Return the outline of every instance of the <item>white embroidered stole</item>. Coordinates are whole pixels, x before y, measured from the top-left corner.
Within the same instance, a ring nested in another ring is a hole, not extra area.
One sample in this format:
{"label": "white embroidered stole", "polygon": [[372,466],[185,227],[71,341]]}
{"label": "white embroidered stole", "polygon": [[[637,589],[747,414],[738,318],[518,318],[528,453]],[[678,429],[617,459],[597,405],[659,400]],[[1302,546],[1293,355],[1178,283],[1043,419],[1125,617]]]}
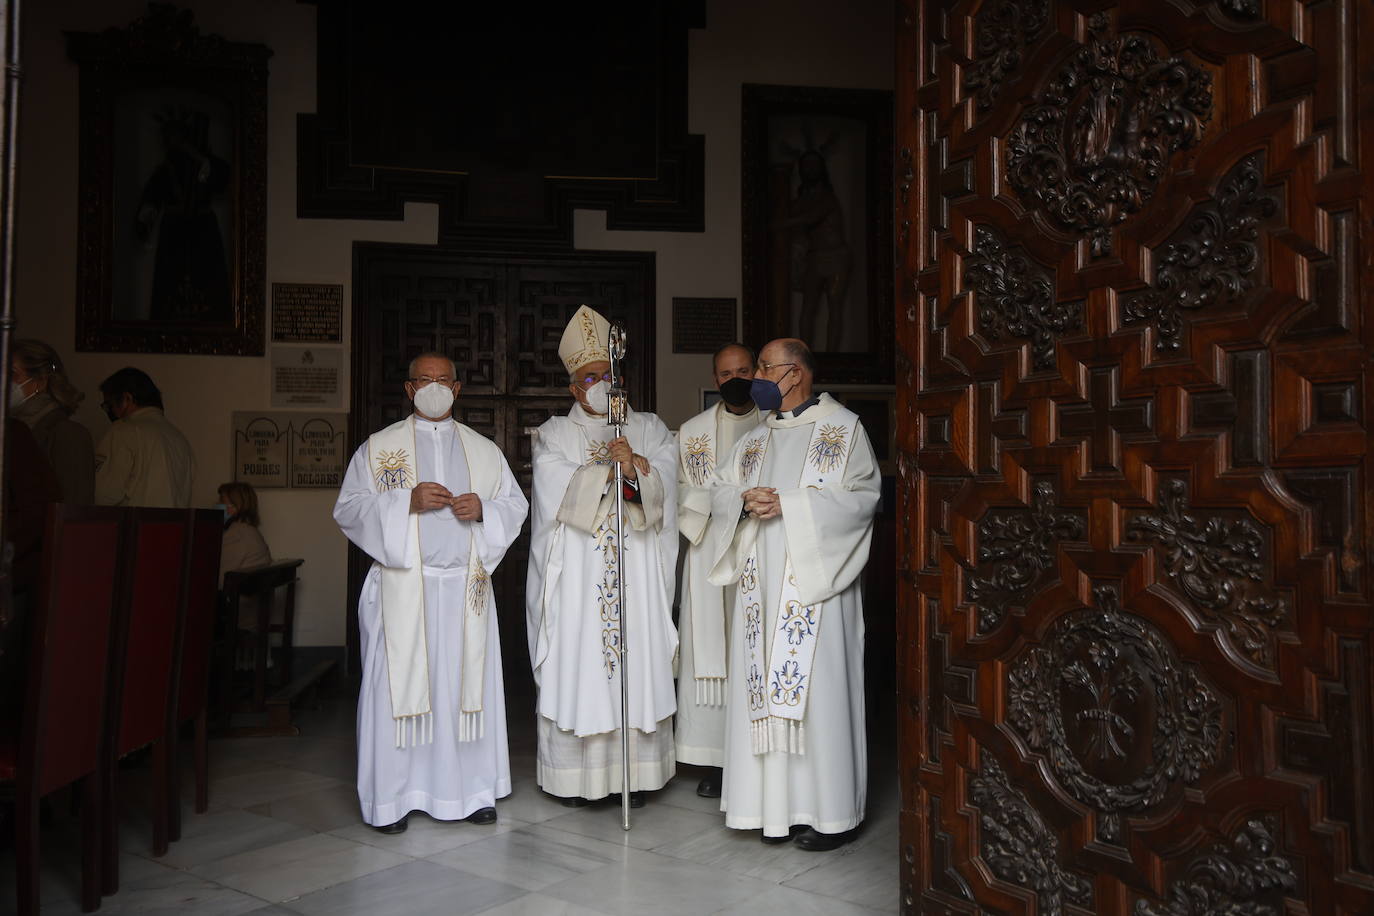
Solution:
{"label": "white embroidered stole", "polygon": [[[425,619],[422,554],[420,547],[418,513],[408,514],[408,555],[414,559],[410,568],[381,567],[381,607],[396,746],[400,748],[433,742],[433,728]],[[470,539],[467,585],[465,592],[464,635],[458,732],[460,741],[479,740],[484,734],[482,697],[487,625],[487,607],[490,578],[479,558],[475,531]],[[378,492],[400,489],[411,490],[419,483],[413,415],[368,437],[369,469]],[[471,490],[484,499],[494,497],[499,480],[488,463],[467,461]],[[470,454],[463,425],[454,424],[455,434],[466,455]]]}
{"label": "white embroidered stole", "polygon": [[[615,514],[611,512],[601,519],[593,535],[596,550],[601,556],[600,579],[595,581],[595,603],[601,626],[603,669],[608,680],[615,677],[620,668],[622,657],[620,618],[622,605],[621,594],[623,587],[619,565],[621,545],[617,540]],[[594,427],[577,424],[585,443],[586,465],[609,466],[611,461],[608,445],[612,437],[609,425]],[[623,529],[628,540],[630,527],[627,523]],[[601,435],[594,435],[592,429],[597,429]]]}
{"label": "white embroidered stole", "polygon": [[[775,624],[770,634],[764,634],[763,598],[759,573],[757,541],[746,561],[738,587],[738,602],[743,612],[746,665],[746,687],[753,753],[760,754],[775,750],[801,755],[805,753],[804,717],[812,685],[812,670],[823,605],[802,605],[789,553],[783,570]],[[798,485],[803,488],[824,489],[827,483],[837,484],[843,477],[858,418],[843,407],[815,423]],[[740,473],[746,490],[756,486],[773,432],[771,428],[748,439],[740,454]]]}
{"label": "white embroidered stole", "polygon": [[[691,604],[692,642],[696,706],[724,706],[726,691],[726,666],[724,606],[723,601],[717,600],[703,605]],[[683,424],[679,436],[679,453],[685,475],[692,486],[703,487],[714,473],[718,452],[719,407],[697,416]]]}

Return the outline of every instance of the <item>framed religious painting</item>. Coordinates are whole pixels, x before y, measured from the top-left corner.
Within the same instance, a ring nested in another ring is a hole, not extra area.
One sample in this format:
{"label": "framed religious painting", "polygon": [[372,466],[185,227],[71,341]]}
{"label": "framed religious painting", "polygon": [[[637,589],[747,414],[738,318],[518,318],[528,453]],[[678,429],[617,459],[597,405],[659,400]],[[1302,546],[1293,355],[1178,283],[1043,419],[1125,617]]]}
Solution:
{"label": "framed religious painting", "polygon": [[152,3],[147,14],[127,27],[96,33],[67,33],[68,54],[80,67],[78,261],[76,343],[77,350],[192,354],[263,355],[265,333],[266,95],[268,48],[201,34],[190,12]]}
{"label": "framed religious painting", "polygon": [[776,337],[801,337],[818,356],[818,383],[891,384],[894,376],[894,333],[891,208],[893,180],[892,93],[884,91],[745,84],[742,99],[742,215],[743,323],[746,342],[757,347]]}

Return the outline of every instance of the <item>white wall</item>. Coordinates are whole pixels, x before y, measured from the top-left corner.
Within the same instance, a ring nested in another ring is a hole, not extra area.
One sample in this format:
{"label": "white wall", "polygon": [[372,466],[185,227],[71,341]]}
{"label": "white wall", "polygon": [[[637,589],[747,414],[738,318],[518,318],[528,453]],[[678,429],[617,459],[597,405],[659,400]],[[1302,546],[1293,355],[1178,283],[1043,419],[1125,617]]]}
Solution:
{"label": "white wall", "polygon": [[[672,296],[741,297],[739,170],[740,86],[746,82],[862,88],[892,88],[893,15],[891,0],[715,0],[708,4],[708,28],[691,34],[690,130],[707,135],[706,229],[704,233],[607,232],[602,212],[577,212],[574,243],[588,249],[651,250],[657,252],[658,410],[672,427],[696,411],[698,388],[709,386],[709,357],[671,354],[671,302]],[[47,0],[25,5],[20,163],[17,335],[45,339],[63,354],[70,376],[88,396],[77,416],[98,438],[108,425],[98,408],[98,382],[120,367],[133,364],[147,371],[163,390],[169,418],[184,431],[198,455],[194,502],[211,506],[218,484],[231,478],[231,411],[266,407],[270,401],[267,359],[74,352],[77,185],[77,67],[67,59],[63,31],[96,31],[126,24],[147,11],[142,0]],[[183,0],[177,5],[194,9],[201,31],[268,45],[275,52],[269,63],[267,281],[342,283],[350,304],[352,241],[370,240],[434,244],[438,214],[432,205],[409,205],[404,222],[301,220],[296,217],[296,113],[315,111],[315,7],[283,0]],[[332,491],[261,491],[264,532],[275,555],[305,558],[298,598],[296,642],[301,645],[341,645],[344,641],[346,586],[345,541],[331,522]],[[350,318],[346,313],[344,349],[347,353]]]}

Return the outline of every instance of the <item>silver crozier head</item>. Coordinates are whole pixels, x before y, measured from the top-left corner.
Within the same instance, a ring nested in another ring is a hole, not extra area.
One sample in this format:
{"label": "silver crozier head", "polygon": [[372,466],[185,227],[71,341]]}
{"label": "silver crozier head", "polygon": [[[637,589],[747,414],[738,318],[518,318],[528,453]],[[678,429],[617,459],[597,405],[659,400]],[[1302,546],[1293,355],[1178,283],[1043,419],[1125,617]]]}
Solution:
{"label": "silver crozier head", "polygon": [[611,360],[617,363],[625,358],[626,352],[626,341],[627,335],[624,327],[619,321],[610,325],[608,344]]}
{"label": "silver crozier head", "polygon": [[608,345],[611,367],[610,407],[608,413],[608,421],[610,425],[619,427],[627,422],[628,401],[623,376],[623,361],[626,355],[626,330],[620,322],[611,323],[608,336]]}

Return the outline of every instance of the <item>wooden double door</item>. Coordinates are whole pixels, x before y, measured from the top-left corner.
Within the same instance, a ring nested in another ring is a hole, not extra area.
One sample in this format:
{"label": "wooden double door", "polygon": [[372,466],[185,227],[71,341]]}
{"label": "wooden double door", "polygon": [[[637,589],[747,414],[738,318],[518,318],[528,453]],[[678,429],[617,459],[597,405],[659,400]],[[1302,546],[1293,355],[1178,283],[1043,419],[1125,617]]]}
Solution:
{"label": "wooden double door", "polygon": [[900,459],[899,624],[903,910],[928,913],[1351,914],[1374,912],[1374,687],[1371,677],[1371,316],[1374,232],[1374,6],[1357,0],[901,0],[898,12],[897,303]]}
{"label": "wooden double door", "polygon": [[[635,409],[653,410],[654,257],[652,253],[582,252],[528,254],[460,251],[426,246],[357,243],[354,250],[352,430],[355,448],[371,433],[411,413],[404,387],[410,358],[431,349],[453,357],[462,386],[454,417],[497,442],[529,497],[531,478],[529,433],[551,415],[566,412],[571,405],[567,373],[556,352],[566,324],[580,305],[586,304],[613,321],[622,321],[627,331],[626,379]],[[532,691],[524,619],[524,592],[529,524],[504,559],[494,581],[508,692],[525,695]],[[356,599],[370,559],[350,546],[349,621],[348,635],[351,670],[357,672]]]}

